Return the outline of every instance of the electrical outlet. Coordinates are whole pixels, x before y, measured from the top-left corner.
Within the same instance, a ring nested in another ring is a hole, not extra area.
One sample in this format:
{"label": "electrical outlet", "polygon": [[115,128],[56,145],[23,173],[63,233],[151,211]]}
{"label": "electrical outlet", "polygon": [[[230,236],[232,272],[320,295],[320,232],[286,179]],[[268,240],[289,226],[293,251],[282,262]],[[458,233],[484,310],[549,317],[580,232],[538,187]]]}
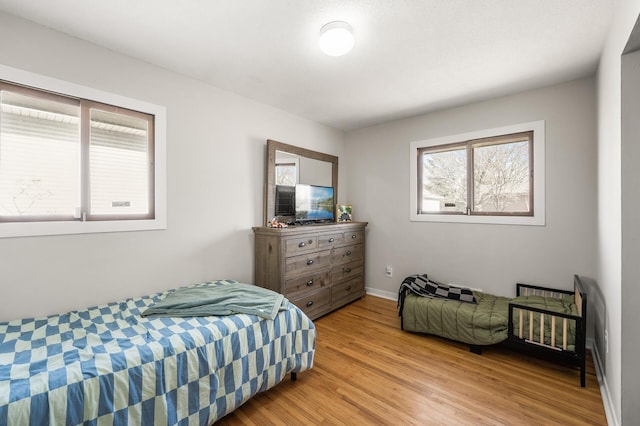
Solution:
{"label": "electrical outlet", "polygon": [[610,353],[609,352],[609,345],[608,330],[605,330],[604,332],[605,348],[606,354]]}
{"label": "electrical outlet", "polygon": [[391,278],[393,275],[393,268],[391,266],[387,266],[385,270],[385,276]]}

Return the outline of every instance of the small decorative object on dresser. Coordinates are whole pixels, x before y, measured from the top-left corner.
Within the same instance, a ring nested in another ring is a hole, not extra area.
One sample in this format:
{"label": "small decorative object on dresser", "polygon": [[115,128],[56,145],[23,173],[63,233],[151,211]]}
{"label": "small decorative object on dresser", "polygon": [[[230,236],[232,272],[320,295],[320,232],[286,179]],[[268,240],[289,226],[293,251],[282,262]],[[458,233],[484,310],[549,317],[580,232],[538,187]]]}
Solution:
{"label": "small decorative object on dresser", "polygon": [[283,228],[254,227],[255,241],[255,284],[281,293],[313,319],[317,318],[363,296],[365,287],[364,259],[365,255],[365,232],[366,222],[349,222],[344,223],[298,226]]}
{"label": "small decorative object on dresser", "polygon": [[339,222],[351,222],[352,220],[352,205],[350,204],[340,204],[336,205],[336,221]]}

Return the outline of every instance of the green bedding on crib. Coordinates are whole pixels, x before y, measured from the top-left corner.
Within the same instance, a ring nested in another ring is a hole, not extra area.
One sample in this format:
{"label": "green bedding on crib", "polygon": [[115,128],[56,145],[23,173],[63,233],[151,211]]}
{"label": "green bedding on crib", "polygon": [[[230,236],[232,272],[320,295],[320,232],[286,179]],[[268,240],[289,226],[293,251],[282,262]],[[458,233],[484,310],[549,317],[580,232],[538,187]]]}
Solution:
{"label": "green bedding on crib", "polygon": [[[547,298],[539,296],[522,296],[512,299],[512,303],[523,305],[555,312],[578,316],[578,310],[576,305],[574,296],[572,295],[560,299],[554,298]],[[567,350],[575,351],[576,321],[567,319]],[[563,318],[556,317],[555,336],[555,347],[562,348],[563,343]],[[534,313],[533,342],[540,342],[540,317],[538,313]],[[551,345],[551,317],[545,316],[544,328],[545,344]],[[528,311],[525,311],[523,317],[523,338],[529,339],[529,316]],[[517,308],[514,313],[514,334],[518,336],[519,328],[519,311]]]}
{"label": "green bedding on crib", "polygon": [[[510,302],[566,314],[578,315],[573,296],[566,297],[562,299],[546,298],[538,296],[522,296],[514,298],[508,298],[480,292],[474,292],[477,303],[470,303],[416,296],[410,292],[405,298],[402,313],[404,330],[436,335],[471,345],[489,345],[499,343],[507,339],[508,317],[508,306]],[[567,349],[572,350],[575,339],[575,321],[568,320],[569,345]],[[560,319],[556,326],[556,346],[562,346],[562,322]],[[534,340],[539,341],[539,315],[536,313],[534,321]],[[525,337],[529,336],[528,314],[525,312],[523,324]],[[515,310],[514,333],[518,334],[518,310]],[[545,320],[546,336],[550,334],[550,320]]]}

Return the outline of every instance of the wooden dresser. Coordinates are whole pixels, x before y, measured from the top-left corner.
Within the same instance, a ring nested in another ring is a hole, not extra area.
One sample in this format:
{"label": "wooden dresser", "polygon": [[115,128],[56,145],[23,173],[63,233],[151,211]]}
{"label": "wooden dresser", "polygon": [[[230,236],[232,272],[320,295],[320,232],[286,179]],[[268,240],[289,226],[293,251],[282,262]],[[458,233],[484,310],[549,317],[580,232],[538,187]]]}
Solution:
{"label": "wooden dresser", "polygon": [[286,228],[255,227],[255,284],[284,294],[292,303],[301,308],[311,319],[317,318],[363,296],[365,292],[365,275],[364,271],[365,251],[365,232],[366,222],[350,222],[316,225],[298,226]]}

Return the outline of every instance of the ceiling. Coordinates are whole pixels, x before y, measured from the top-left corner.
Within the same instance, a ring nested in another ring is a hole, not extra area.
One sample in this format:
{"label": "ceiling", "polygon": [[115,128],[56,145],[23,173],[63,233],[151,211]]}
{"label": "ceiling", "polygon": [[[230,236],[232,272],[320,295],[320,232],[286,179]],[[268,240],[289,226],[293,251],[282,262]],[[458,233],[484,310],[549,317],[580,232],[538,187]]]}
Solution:
{"label": "ceiling", "polygon": [[[387,121],[591,75],[595,72],[612,16],[613,0],[238,0],[108,0],[0,0],[0,10],[258,101],[338,129],[352,130]],[[348,21],[354,29],[356,44],[351,52],[341,57],[329,57],[320,52],[317,41],[320,29],[326,23],[335,20]]]}

